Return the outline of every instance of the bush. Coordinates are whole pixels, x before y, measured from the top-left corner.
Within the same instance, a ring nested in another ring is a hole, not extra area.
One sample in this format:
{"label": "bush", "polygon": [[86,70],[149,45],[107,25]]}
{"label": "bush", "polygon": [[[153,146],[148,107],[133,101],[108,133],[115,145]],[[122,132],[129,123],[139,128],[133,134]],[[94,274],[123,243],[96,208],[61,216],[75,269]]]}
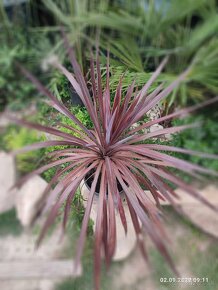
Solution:
{"label": "bush", "polygon": [[22,233],[22,227],[17,218],[16,212],[15,209],[13,209],[11,210],[0,214],[0,236],[11,235],[18,235]]}
{"label": "bush", "polygon": [[[215,112],[212,117],[207,114],[196,115],[190,116],[182,120],[178,120],[174,121],[174,125],[179,125],[197,122],[201,122],[201,127],[184,131],[179,134],[175,135],[173,139],[171,144],[174,146],[185,148],[198,151],[205,152],[213,154],[218,154],[218,125],[217,121],[218,113]],[[183,155],[183,159],[184,158],[190,161],[198,164],[205,167],[218,171],[218,160],[208,159],[203,158],[196,156]],[[181,155],[177,153],[177,157],[181,157]]]}
{"label": "bush", "polygon": [[[67,117],[59,113],[54,109],[45,104],[39,104],[38,106],[39,112],[35,118],[38,122],[44,125],[53,126],[54,126],[58,123],[62,123],[62,124],[70,126],[78,130],[80,130],[80,128],[71,120]],[[77,106],[73,107],[71,107],[70,110],[88,129],[92,128],[93,124],[87,111],[85,107]],[[52,168],[43,173],[43,177],[48,183],[54,175],[56,171],[56,168]],[[58,150],[66,148],[66,146],[54,146],[56,147],[51,147],[45,148],[44,154],[46,155],[51,152],[55,150]],[[62,128],[62,131],[72,134],[74,133],[70,130],[66,128]],[[79,134],[75,133],[73,134],[76,136]]]}
{"label": "bush", "polygon": [[[4,134],[2,138],[3,142],[2,141],[3,145],[2,145],[5,150],[12,151],[23,147],[29,144],[32,144],[32,142],[37,142],[41,141],[45,138],[44,137],[39,135],[36,131],[25,129],[27,128],[20,128],[16,126],[10,126],[5,134]],[[37,151],[33,151],[23,154],[21,154],[16,157],[17,165],[20,174],[23,174],[28,173],[33,170],[37,167],[43,155],[44,149],[43,150]]]}

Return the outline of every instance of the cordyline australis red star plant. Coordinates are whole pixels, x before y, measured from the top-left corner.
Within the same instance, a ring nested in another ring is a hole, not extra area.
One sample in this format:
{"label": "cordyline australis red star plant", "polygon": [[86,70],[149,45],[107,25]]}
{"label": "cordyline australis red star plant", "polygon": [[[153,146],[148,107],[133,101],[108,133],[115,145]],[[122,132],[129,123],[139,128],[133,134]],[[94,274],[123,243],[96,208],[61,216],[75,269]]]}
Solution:
{"label": "cordyline australis red star plant", "polygon": [[[92,97],[76,60],[73,50],[64,36],[65,45],[75,74],[70,72],[55,59],[53,66],[59,69],[67,78],[83,102],[93,122],[93,129],[89,130],[49,91],[29,72],[20,65],[21,70],[28,79],[32,81],[40,92],[51,100],[51,106],[71,119],[80,129],[78,130],[72,127],[62,124],[57,128],[48,127],[12,117],[10,118],[18,124],[57,136],[60,139],[29,145],[16,153],[52,146],[67,145],[66,149],[56,150],[49,154],[51,158],[51,162],[29,174],[20,181],[19,185],[32,175],[41,173],[51,168],[67,163],[66,167],[58,170],[48,185],[45,191],[46,198],[45,210],[50,210],[38,241],[40,243],[48,228],[54,221],[59,212],[60,208],[64,206],[63,229],[65,229],[70,210],[70,206],[81,181],[91,172],[93,179],[83,219],[76,255],[76,266],[80,261],[84,246],[87,228],[94,196],[98,181],[100,185],[95,233],[94,252],[94,273],[96,289],[99,289],[99,280],[101,264],[101,252],[103,251],[107,266],[110,262],[115,252],[116,242],[116,229],[115,212],[118,211],[125,231],[128,232],[125,212],[117,185],[121,187],[126,198],[128,207],[136,233],[138,243],[146,260],[147,254],[141,238],[141,234],[147,234],[175,272],[176,270],[167,250],[166,244],[168,240],[160,219],[160,200],[167,200],[179,211],[175,201],[178,197],[174,191],[169,185],[169,181],[173,184],[183,189],[189,194],[215,210],[215,206],[211,204],[193,188],[171,172],[168,168],[175,168],[196,177],[200,174],[217,174],[210,170],[166,154],[167,151],[198,155],[208,158],[218,158],[216,156],[164,145],[141,143],[143,141],[159,137],[164,134],[173,133],[195,126],[189,125],[168,128],[149,133],[141,133],[143,129],[160,122],[184,115],[218,100],[218,97],[197,105],[170,114],[148,122],[135,128],[131,126],[138,121],[155,105],[168,95],[185,77],[188,71],[184,72],[171,84],[163,89],[162,85],[158,86],[153,92],[148,93],[150,86],[160,73],[166,63],[165,59],[140,91],[134,91],[134,82],[130,85],[124,98],[121,97],[122,85],[122,76],[120,80],[112,103],[111,99],[109,81],[109,61],[107,61],[106,87],[103,92],[98,53],[96,63],[96,71],[93,58],[91,58],[90,70],[92,89]],[[153,197],[153,202],[145,193],[144,188],[149,189]],[[68,128],[72,133],[62,132],[61,128]]]}

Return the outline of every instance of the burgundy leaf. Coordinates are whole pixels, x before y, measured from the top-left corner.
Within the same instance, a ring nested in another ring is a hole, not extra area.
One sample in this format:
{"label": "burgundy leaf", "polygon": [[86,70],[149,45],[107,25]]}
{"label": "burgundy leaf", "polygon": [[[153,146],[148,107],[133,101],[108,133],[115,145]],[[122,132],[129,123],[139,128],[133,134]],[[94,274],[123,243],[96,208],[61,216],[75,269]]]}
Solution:
{"label": "burgundy leaf", "polygon": [[[69,42],[66,35],[62,29],[64,44],[73,68],[73,74],[57,60],[52,63],[69,81],[81,99],[88,112],[93,123],[93,129],[88,129],[35,77],[18,63],[19,70],[35,85],[39,92],[50,99],[50,105],[75,123],[79,128],[56,122],[53,127],[45,126],[17,118],[8,114],[7,117],[16,124],[57,136],[57,140],[41,142],[24,147],[13,152],[14,155],[43,148],[54,147],[53,151],[47,154],[43,161],[47,161],[44,165],[23,177],[16,183],[17,187],[22,184],[35,174],[40,174],[52,168],[57,168],[56,172],[50,181],[44,192],[41,214],[48,213],[47,217],[38,240],[38,246],[49,228],[61,213],[61,208],[63,213],[62,228],[64,233],[70,214],[75,195],[82,180],[88,178],[91,186],[79,236],[75,261],[75,267],[79,264],[83,252],[88,224],[94,199],[95,191],[99,190],[94,246],[94,270],[95,290],[100,289],[100,274],[103,257],[108,268],[116,249],[116,217],[120,218],[125,232],[128,230],[125,208],[122,199],[123,195],[125,197],[137,239],[138,245],[145,260],[148,261],[148,255],[146,251],[143,238],[144,234],[148,236],[176,274],[176,268],[168,252],[169,239],[164,228],[161,209],[160,200],[167,200],[180,214],[184,214],[177,201],[179,197],[171,185],[182,188],[186,193],[202,202],[213,210],[217,210],[216,206],[209,202],[190,185],[186,184],[183,180],[170,171],[170,168],[190,175],[195,178],[201,178],[205,173],[217,176],[217,172],[167,154],[167,152],[175,152],[199,156],[203,158],[218,159],[217,155],[199,152],[167,145],[153,144],[153,139],[168,134],[173,134],[195,126],[194,124],[167,128],[153,132],[142,134],[141,130],[166,120],[186,115],[196,110],[217,102],[218,96],[199,104],[144,123],[136,128],[132,129],[132,125],[137,122],[156,104],[161,101],[185,79],[190,70],[189,68],[179,76],[173,83],[164,88],[163,84],[158,85],[152,92],[148,93],[149,89],[164,67],[166,60],[165,58],[145,85],[139,91],[135,86],[135,81],[128,87],[126,95],[122,98],[122,82],[123,76],[120,77],[113,103],[111,96],[109,70],[109,52],[107,56],[106,75],[106,84],[105,89],[102,84],[101,68],[99,58],[99,51],[97,47],[96,62],[96,69],[94,58],[91,51],[90,72],[86,74],[92,78],[87,82],[76,59],[74,51]],[[54,148],[57,146],[64,146],[64,148]],[[92,91],[92,97],[90,93],[90,86]],[[68,129],[65,133],[63,129]],[[152,144],[147,144],[151,140]]]}

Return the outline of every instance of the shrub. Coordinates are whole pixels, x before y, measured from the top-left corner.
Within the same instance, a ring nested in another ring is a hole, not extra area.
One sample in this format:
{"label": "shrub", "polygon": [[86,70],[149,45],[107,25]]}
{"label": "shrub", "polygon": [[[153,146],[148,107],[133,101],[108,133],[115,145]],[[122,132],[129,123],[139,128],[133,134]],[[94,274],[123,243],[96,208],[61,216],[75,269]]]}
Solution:
{"label": "shrub", "polygon": [[[188,128],[195,128],[196,124],[172,127],[141,135],[141,130],[157,123],[190,113],[196,109],[212,103],[218,101],[218,97],[192,107],[175,112],[152,121],[147,122],[131,130],[132,125],[143,118],[147,111],[164,98],[185,78],[189,71],[188,69],[178,77],[174,82],[163,90],[161,85],[150,93],[146,93],[165,65],[165,58],[157,69],[140,91],[134,91],[134,81],[129,87],[123,101],[121,97],[122,85],[122,76],[120,79],[113,102],[111,103],[109,81],[109,57],[107,64],[107,75],[106,88],[103,92],[102,87],[99,58],[97,57],[95,71],[93,58],[91,58],[91,80],[93,97],[90,96],[88,87],[72,50],[64,35],[64,42],[74,70],[75,76],[69,71],[56,59],[52,61],[52,65],[60,70],[68,79],[83,102],[93,123],[93,128],[89,129],[74,115],[26,69],[20,66],[21,71],[34,83],[38,90],[49,98],[51,102],[51,106],[73,121],[79,128],[63,124],[56,124],[56,128],[33,123],[10,116],[11,120],[21,125],[54,135],[58,139],[38,143],[27,146],[15,153],[54,146],[67,146],[68,148],[53,151],[47,157],[51,158],[48,163],[24,177],[18,182],[18,186],[26,181],[29,177],[37,173],[39,174],[51,168],[57,167],[58,169],[50,182],[45,194],[50,191],[50,195],[46,198],[44,210],[49,210],[49,214],[41,232],[38,242],[39,245],[47,230],[53,224],[64,204],[63,224],[64,231],[70,213],[71,205],[81,181],[89,175],[92,179],[91,187],[82,223],[75,260],[77,266],[82,256],[93,199],[99,182],[99,199],[95,230],[94,253],[94,265],[95,287],[99,289],[101,263],[101,253],[103,249],[106,265],[109,265],[116,249],[116,230],[115,211],[118,211],[125,231],[127,231],[127,223],[119,188],[123,190],[135,230],[138,244],[146,261],[148,257],[141,238],[141,234],[147,234],[174,271],[177,274],[176,268],[167,250],[167,238],[160,216],[160,200],[168,200],[176,210],[180,211],[176,203],[177,195],[167,182],[171,183],[184,189],[187,193],[198,199],[212,209],[217,210],[215,206],[210,203],[193,188],[171,172],[168,168],[175,168],[192,176],[199,176],[203,174],[213,174],[217,176],[216,172],[174,157],[162,152],[176,152],[210,158],[218,158],[217,156],[160,144],[146,144],[142,142],[169,133],[174,133],[182,131]],[[154,200],[149,199],[144,191],[145,187],[151,191]],[[65,133],[62,128],[71,130]]]}
{"label": "shrub", "polygon": [[[44,140],[44,138],[36,131],[30,131],[26,128],[20,128],[16,126],[10,126],[7,131],[7,133],[3,135],[2,140],[3,138],[3,143],[4,149],[9,150],[16,150],[28,144],[32,144],[34,142],[38,142]],[[44,151],[43,148],[40,152],[34,151],[18,155],[16,158],[17,167],[19,171],[20,174],[23,174],[28,173],[35,169],[39,164],[40,160],[44,155]]]}
{"label": "shrub", "polygon": [[[200,128],[196,128],[195,130],[191,129],[180,133],[182,134],[175,135],[172,141],[173,146],[182,147],[192,150],[196,150],[213,154],[218,154],[217,142],[218,138],[218,124],[216,120],[217,116],[217,113],[215,118],[211,118],[211,116],[201,114],[197,116],[196,115],[187,117],[186,119],[180,120],[175,120],[173,125],[183,125],[189,123],[199,122],[202,124]],[[215,158],[214,160],[203,159],[198,156],[194,156],[188,155],[190,156],[185,156],[186,160],[193,162],[205,167],[218,171],[218,162]]]}

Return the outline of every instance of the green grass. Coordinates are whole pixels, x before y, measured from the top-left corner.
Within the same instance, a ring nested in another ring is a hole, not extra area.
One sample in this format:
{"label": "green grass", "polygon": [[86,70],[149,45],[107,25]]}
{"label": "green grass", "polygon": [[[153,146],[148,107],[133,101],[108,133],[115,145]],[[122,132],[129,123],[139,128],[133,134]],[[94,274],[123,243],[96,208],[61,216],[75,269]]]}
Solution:
{"label": "green grass", "polygon": [[[42,141],[46,138],[42,135],[41,135],[35,130],[30,130],[24,127],[20,127],[15,124],[11,124],[0,133],[0,149],[8,152],[15,151],[28,145]],[[45,149],[41,149],[39,150],[35,150],[21,154],[16,155],[16,168],[18,171],[18,175],[24,175],[34,170],[42,164],[43,159],[45,155],[44,156]]]}
{"label": "green grass", "polygon": [[[60,283],[56,286],[55,290],[87,290],[94,289],[93,270],[93,244],[94,240],[93,231],[93,223],[90,219],[87,232],[87,237],[82,258],[83,276],[76,278],[69,278],[64,281]],[[74,258],[76,253],[77,242],[80,232],[83,217],[84,213],[84,205],[83,207],[80,191],[78,190],[76,194],[75,198],[71,206],[71,216],[68,221],[66,232],[69,240],[68,244],[64,250],[63,254],[63,258]],[[103,269],[101,275],[101,290],[112,290],[110,278],[107,274],[105,269]],[[60,222],[60,219],[57,220]]]}
{"label": "green grass", "polygon": [[217,241],[213,240],[215,241],[211,242],[209,248],[205,251],[204,251],[199,255],[198,251],[196,248],[191,251],[193,251],[191,259],[191,266],[194,270],[197,276],[201,278],[208,278],[208,284],[207,282],[198,284],[197,286],[199,290],[215,290],[217,289],[218,281],[218,252]]}
{"label": "green grass", "polygon": [[[55,290],[89,290],[94,289],[93,271],[93,267],[92,258],[87,259],[88,257],[86,256],[85,262],[83,258],[83,274],[81,277],[68,279],[63,282],[62,282],[56,286]],[[106,271],[102,271],[101,278],[101,290],[112,290],[110,278],[107,274]]]}
{"label": "green grass", "polygon": [[[92,227],[93,223],[90,219],[88,230],[88,233],[83,254],[82,260],[83,276],[76,278],[70,278],[60,283],[56,286],[55,290],[87,290],[94,289],[93,270],[93,232]],[[81,201],[78,192],[76,199],[72,205],[71,218],[68,223],[67,228],[66,234],[68,235],[70,241],[64,251],[62,256],[69,258],[74,258],[76,250],[77,240],[79,236],[81,226],[82,218],[82,213],[84,209],[82,209]],[[101,290],[111,290],[111,282],[109,277],[107,274],[105,269],[103,269],[101,275]]]}
{"label": "green grass", "polygon": [[11,210],[4,213],[0,214],[0,236],[4,236],[10,234],[14,235],[18,235],[21,234],[22,230],[22,227],[18,220],[16,216],[16,213],[14,209]]}
{"label": "green grass", "polygon": [[[183,228],[183,235],[177,238],[171,237],[172,243],[176,247],[172,247],[171,255],[174,261],[175,265],[185,262],[187,266],[188,273],[191,273],[191,277],[208,278],[209,282],[196,283],[195,285],[188,285],[182,289],[217,290],[218,280],[218,252],[217,241],[210,237],[194,226],[191,222],[175,213],[172,208],[168,208],[164,211],[170,223],[170,227],[174,228],[179,227]],[[165,278],[175,277],[175,275],[169,268],[167,264],[157,250],[153,248],[150,251],[150,256],[154,271],[152,277],[159,290],[181,289],[178,283],[160,283],[160,277],[167,277]],[[200,249],[199,244],[209,245],[204,249]]]}

